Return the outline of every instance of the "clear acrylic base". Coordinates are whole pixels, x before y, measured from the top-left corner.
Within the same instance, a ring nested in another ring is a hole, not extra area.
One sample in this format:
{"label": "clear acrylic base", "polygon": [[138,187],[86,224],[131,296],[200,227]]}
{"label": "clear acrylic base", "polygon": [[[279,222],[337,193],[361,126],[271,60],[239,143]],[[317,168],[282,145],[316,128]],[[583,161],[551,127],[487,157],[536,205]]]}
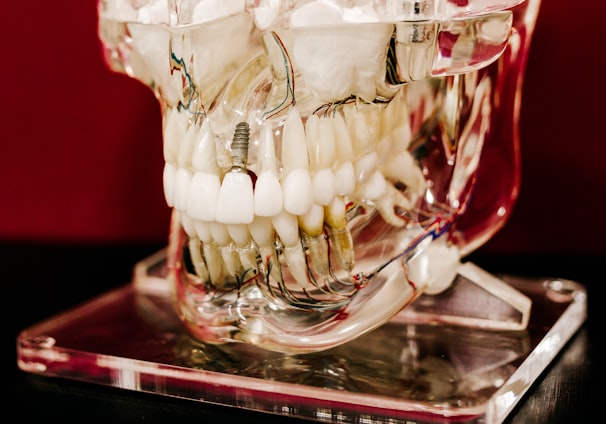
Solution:
{"label": "clear acrylic base", "polygon": [[455,310],[458,303],[492,307],[494,303],[464,281],[439,295],[423,295],[415,304],[376,330],[353,341],[327,351],[300,355],[288,355],[259,349],[243,344],[209,345],[192,339],[182,326],[173,309],[169,286],[165,278],[165,252],[161,251],[135,265],[133,282],[22,331],[18,337],[17,350],[18,365],[23,371],[54,377],[59,377],[133,390],[329,423],[369,422],[418,423],[499,423],[504,420],[562,348],[586,320],[587,308],[586,292],[583,286],[570,280],[536,279],[505,275],[498,278],[529,298],[533,305],[524,330],[454,325],[447,318],[428,313],[432,306]]}

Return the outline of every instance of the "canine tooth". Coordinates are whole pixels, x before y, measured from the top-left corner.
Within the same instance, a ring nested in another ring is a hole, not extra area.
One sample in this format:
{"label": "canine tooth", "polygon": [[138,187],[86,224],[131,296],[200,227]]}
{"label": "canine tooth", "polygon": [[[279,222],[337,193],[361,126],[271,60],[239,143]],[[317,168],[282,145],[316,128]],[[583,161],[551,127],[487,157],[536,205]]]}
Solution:
{"label": "canine tooth", "polygon": [[282,150],[282,161],[284,178],[282,188],[284,210],[295,215],[300,215],[306,213],[311,207],[313,200],[313,187],[309,171],[309,159],[306,144],[305,129],[299,113],[296,108],[291,108],[288,114],[283,127]]}
{"label": "canine tooth", "polygon": [[277,172],[274,141],[271,124],[267,123],[261,127],[258,151],[259,159],[259,171],[254,189],[254,209],[255,215],[269,217],[277,214],[282,210],[283,202],[283,198],[282,189]]}

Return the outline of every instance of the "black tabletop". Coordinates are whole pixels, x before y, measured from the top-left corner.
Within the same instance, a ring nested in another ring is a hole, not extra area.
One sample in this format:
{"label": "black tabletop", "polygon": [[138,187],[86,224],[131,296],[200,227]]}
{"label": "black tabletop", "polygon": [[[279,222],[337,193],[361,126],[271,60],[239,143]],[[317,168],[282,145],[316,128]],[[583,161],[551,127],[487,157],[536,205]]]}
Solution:
{"label": "black tabletop", "polygon": [[[77,422],[143,422],[147,423],[214,422],[225,420],[244,422],[303,422],[302,420],[189,400],[127,390],[25,372],[17,367],[15,343],[20,331],[66,309],[87,301],[109,290],[130,283],[134,263],[164,247],[159,245],[111,245],[11,244],[0,244],[4,284],[10,288],[5,298],[5,319],[10,321],[11,334],[4,338],[13,353],[8,363],[15,378],[16,403],[8,405],[14,417],[23,416],[31,420],[50,418],[67,419]],[[598,346],[599,288],[603,277],[600,273],[605,258],[588,255],[492,255],[477,253],[467,259],[490,272],[536,277],[566,278],[581,283],[588,291],[588,319],[541,375],[507,419],[508,423],[548,423],[593,422],[601,411],[600,402],[603,391],[601,384],[603,348]]]}

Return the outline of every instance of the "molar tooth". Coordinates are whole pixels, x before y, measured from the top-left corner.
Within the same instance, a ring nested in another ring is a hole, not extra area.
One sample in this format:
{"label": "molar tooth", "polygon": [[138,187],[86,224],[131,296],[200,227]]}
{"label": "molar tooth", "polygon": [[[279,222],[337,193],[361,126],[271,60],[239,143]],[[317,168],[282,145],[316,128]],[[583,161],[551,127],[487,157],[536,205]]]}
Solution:
{"label": "molar tooth", "polygon": [[385,221],[394,226],[401,227],[408,223],[404,218],[398,216],[394,210],[395,205],[401,210],[411,210],[413,205],[411,201],[407,198],[396,188],[388,183],[386,193],[374,202],[379,212]]}
{"label": "molar tooth", "polygon": [[254,189],[254,211],[256,215],[267,217],[275,215],[282,210],[283,202],[283,195],[277,171],[274,140],[271,125],[272,124],[266,123],[261,126],[258,151],[259,159],[259,170]]}
{"label": "molar tooth", "polygon": [[306,145],[305,129],[298,111],[294,107],[290,109],[283,127],[282,150],[282,155],[283,173],[284,177],[282,187],[284,209],[288,212],[295,215],[300,215],[305,213],[310,209],[313,202],[313,187],[310,175],[308,170],[309,166],[309,160]]}
{"label": "molar tooth", "polygon": [[387,189],[388,184],[381,172],[377,170],[371,174],[365,182],[357,187],[355,193],[356,196],[363,199],[371,200],[371,201],[379,199],[383,196]]}
{"label": "molar tooth", "polygon": [[402,182],[415,193],[421,195],[423,194],[427,187],[425,177],[422,171],[417,165],[415,160],[411,154],[405,150],[394,156],[388,161],[381,165],[381,170],[385,176]]}

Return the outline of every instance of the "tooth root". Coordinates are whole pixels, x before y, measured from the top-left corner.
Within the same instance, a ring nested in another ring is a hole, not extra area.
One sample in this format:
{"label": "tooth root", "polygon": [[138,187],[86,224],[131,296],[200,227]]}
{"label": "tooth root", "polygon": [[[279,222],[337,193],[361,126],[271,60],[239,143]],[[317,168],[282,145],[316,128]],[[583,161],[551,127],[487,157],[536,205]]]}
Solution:
{"label": "tooth root", "polygon": [[216,140],[210,126],[210,122],[209,119],[205,119],[199,131],[198,140],[194,147],[191,160],[191,166],[195,171],[206,172],[212,174],[219,175],[219,170],[217,162],[217,157]]}
{"label": "tooth root", "polygon": [[249,230],[253,239],[259,248],[263,268],[270,267],[270,274],[275,281],[280,281],[281,277],[280,275],[279,264],[275,247],[275,233],[270,217],[255,216],[255,218],[251,224],[249,224]]}
{"label": "tooth root", "polygon": [[219,248],[227,274],[233,277],[240,277],[243,270],[238,251],[231,242],[230,244],[223,246]]}
{"label": "tooth root", "polygon": [[354,156],[350,138],[345,122],[340,114],[337,113],[331,118],[333,126],[335,145],[335,153],[338,160],[335,171],[335,188],[338,195],[348,195],[354,192],[356,180],[353,164],[352,163]]}
{"label": "tooth root", "polygon": [[196,237],[190,237],[188,244],[189,244],[189,248],[190,256],[196,275],[200,278],[203,283],[210,281],[210,275],[205,263],[202,251],[202,244],[200,240]]}
{"label": "tooth root", "polygon": [[309,161],[306,143],[305,129],[300,116],[296,108],[291,108],[288,114],[283,128],[282,149],[283,180],[282,185],[283,206],[286,211],[295,215],[300,215],[306,213],[313,203],[313,187],[309,170]]}
{"label": "tooth root", "polygon": [[223,258],[219,246],[210,240],[209,242],[203,242],[202,250],[206,263],[209,275],[210,282],[217,286],[221,286],[225,276],[225,270],[223,262]]}
{"label": "tooth root", "polygon": [[179,167],[189,169],[192,167],[192,156],[200,134],[199,127],[195,124],[191,124],[187,129],[185,133],[178,153],[178,157],[177,162]]}
{"label": "tooth root", "polygon": [[166,112],[164,120],[163,139],[163,146],[164,160],[176,165],[178,162],[180,148],[186,132],[187,126],[187,119],[179,113],[178,108],[169,108]]}
{"label": "tooth root", "polygon": [[319,275],[326,276],[330,274],[329,258],[328,243],[323,232],[317,235],[313,236],[304,232],[303,231],[302,236],[304,245],[308,248],[311,265],[312,269]]}
{"label": "tooth root", "polygon": [[309,165],[309,161],[306,143],[305,129],[300,115],[297,109],[294,107],[290,109],[283,127],[282,146],[282,164],[285,175],[292,171],[301,168],[308,169]]}
{"label": "tooth root", "polygon": [[257,251],[253,244],[251,242],[246,246],[238,246],[236,249],[238,253],[241,264],[243,268],[243,272],[246,272],[245,277],[244,275],[245,280],[249,280],[259,273],[257,261]]}
{"label": "tooth root", "polygon": [[241,172],[229,171],[224,178],[218,196],[216,210],[216,220],[221,223],[238,224],[247,224],[252,222],[254,217],[254,204],[253,187],[251,177],[245,172]]}
{"label": "tooth root", "polygon": [[275,153],[275,147],[271,124],[266,123],[262,125],[260,132],[258,152],[259,158],[259,171],[254,189],[254,211],[255,215],[267,217],[278,214],[282,210],[283,202],[283,198],[282,189],[277,172],[277,167]]}
{"label": "tooth root", "polygon": [[350,232],[347,226],[345,201],[341,197],[337,197],[330,206],[325,207],[325,221],[327,225],[327,233],[333,248],[334,255],[340,266],[346,271],[351,272],[355,265],[355,258],[353,246],[353,240]]}
{"label": "tooth root", "polygon": [[407,198],[396,188],[388,184],[386,193],[379,199],[374,202],[379,212],[385,221],[390,224],[397,227],[401,227],[408,223],[407,221],[401,217],[397,215],[394,209],[395,206],[402,210],[411,210],[413,205],[411,201]]}
{"label": "tooth root", "polygon": [[301,243],[290,246],[284,247],[284,255],[288,270],[288,271],[298,284],[303,288],[309,288],[313,286],[308,279],[306,259]]}

